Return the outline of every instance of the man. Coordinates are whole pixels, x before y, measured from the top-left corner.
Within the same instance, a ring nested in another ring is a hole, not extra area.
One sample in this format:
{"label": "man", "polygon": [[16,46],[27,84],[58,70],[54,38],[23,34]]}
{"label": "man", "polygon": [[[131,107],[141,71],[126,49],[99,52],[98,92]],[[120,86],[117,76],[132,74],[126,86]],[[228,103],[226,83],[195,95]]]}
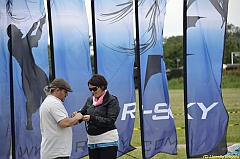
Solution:
{"label": "man", "polygon": [[67,82],[62,78],[55,78],[50,85],[45,87],[44,90],[47,95],[40,108],[40,127],[42,136],[41,149],[41,159],[51,159],[55,158],[60,159],[68,159],[71,154],[72,146],[72,131],[71,126],[77,123],[83,117],[81,113],[77,113],[74,117],[70,118],[69,119],[68,114],[63,104],[65,98],[68,94],[68,92],[72,92],[72,90]]}

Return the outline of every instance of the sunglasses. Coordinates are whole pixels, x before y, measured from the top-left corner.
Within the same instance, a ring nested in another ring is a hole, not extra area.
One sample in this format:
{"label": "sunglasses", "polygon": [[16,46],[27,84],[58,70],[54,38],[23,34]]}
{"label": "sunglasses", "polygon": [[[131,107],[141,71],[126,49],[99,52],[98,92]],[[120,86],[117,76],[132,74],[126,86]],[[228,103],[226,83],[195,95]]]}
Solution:
{"label": "sunglasses", "polygon": [[99,87],[92,87],[94,88],[89,88],[90,91],[94,91],[94,92],[98,90]]}

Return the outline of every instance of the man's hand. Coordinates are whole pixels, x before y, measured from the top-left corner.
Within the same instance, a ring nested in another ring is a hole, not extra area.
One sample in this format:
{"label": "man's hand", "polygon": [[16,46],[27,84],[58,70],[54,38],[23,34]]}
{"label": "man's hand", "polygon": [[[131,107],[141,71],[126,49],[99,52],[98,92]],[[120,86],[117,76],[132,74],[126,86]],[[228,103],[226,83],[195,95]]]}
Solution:
{"label": "man's hand", "polygon": [[83,117],[84,116],[80,113],[72,113],[75,115],[71,118],[65,118],[59,121],[58,123],[61,127],[66,128],[64,127],[69,127],[73,125],[75,125],[79,123],[79,119],[80,121]]}
{"label": "man's hand", "polygon": [[80,113],[76,113],[75,112],[74,117],[78,119],[76,120],[81,120],[83,117],[84,116]]}
{"label": "man's hand", "polygon": [[75,111],[72,113],[72,117],[74,117],[75,116],[77,112]]}

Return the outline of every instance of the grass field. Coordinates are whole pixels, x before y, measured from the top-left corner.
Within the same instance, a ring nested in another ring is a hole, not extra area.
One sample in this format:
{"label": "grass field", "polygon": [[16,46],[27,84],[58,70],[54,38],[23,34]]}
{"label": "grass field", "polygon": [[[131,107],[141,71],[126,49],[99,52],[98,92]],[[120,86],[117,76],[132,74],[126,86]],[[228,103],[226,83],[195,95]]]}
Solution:
{"label": "grass field", "polygon": [[[178,146],[179,144],[178,151],[178,155],[169,155],[164,153],[160,153],[151,158],[153,159],[157,159],[161,158],[166,159],[185,159],[186,157],[186,150],[184,145],[185,143],[185,130],[183,129],[185,126],[184,117],[182,114],[184,113],[184,109],[183,105],[184,105],[183,91],[182,89],[178,89],[176,90],[169,90],[170,99],[172,110],[174,117],[175,124],[177,128]],[[230,146],[233,143],[239,143],[240,141],[240,88],[225,88],[221,90],[223,91],[222,92],[224,103],[226,108],[229,113],[229,124],[227,134],[227,141]],[[135,130],[133,134],[132,140],[131,142],[133,147],[137,147],[139,148],[127,154],[120,157],[119,159],[131,159],[135,158],[139,159],[142,158],[141,155],[141,147],[140,149],[141,142],[140,135],[141,135],[139,130]],[[139,113],[137,113],[135,121],[135,128],[139,128]]]}

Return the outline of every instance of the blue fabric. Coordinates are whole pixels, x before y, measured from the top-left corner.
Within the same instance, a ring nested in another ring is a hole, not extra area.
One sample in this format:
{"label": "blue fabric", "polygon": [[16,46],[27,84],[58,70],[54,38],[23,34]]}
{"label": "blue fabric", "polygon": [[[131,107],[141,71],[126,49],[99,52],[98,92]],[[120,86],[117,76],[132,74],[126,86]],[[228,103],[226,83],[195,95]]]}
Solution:
{"label": "blue fabric", "polygon": [[[85,4],[83,0],[67,0],[55,1],[51,0],[52,12],[52,24],[54,47],[54,57],[56,78],[61,77],[65,79],[69,84],[74,92],[69,92],[64,102],[65,107],[68,112],[68,115],[71,116],[73,111],[78,111],[84,104],[86,100],[91,94],[88,88],[87,82],[92,77],[92,71],[90,59],[89,40],[89,32],[87,16],[85,8]],[[73,133],[72,153],[70,158],[80,158],[84,156],[88,155],[87,140],[85,125],[82,123],[72,127]]]}
{"label": "blue fabric", "polygon": [[[48,50],[47,43],[48,39],[47,34],[47,28],[43,0],[37,0],[33,3],[28,1],[21,0],[19,1],[11,1],[12,3],[5,4],[7,9],[9,14],[3,16],[1,15],[1,25],[5,25],[4,31],[11,27],[11,34],[8,36],[4,33],[5,40],[3,41],[5,46],[0,48],[4,48],[4,54],[7,55],[3,60],[8,59],[11,52],[13,63],[12,62],[13,70],[13,81],[14,105],[14,109],[15,131],[15,141],[16,159],[26,158],[37,159],[41,158],[39,153],[41,140],[39,115],[38,111],[41,103],[46,95],[42,89],[48,84],[49,67],[48,58]],[[5,88],[1,86],[1,92],[8,96],[9,90],[9,83],[7,82]],[[3,74],[2,82],[6,82],[7,76],[9,80],[9,70],[5,68],[7,71]],[[8,137],[7,140],[1,140],[5,145],[1,151],[9,148]],[[9,127],[5,131],[6,135],[9,135],[10,123],[9,117],[7,117]],[[8,23],[2,23],[2,22],[6,18]],[[9,111],[6,110],[3,112],[8,115]],[[9,67],[9,64],[5,63],[5,67]],[[3,129],[5,129],[7,125],[2,125]],[[9,100],[9,96],[3,102]],[[9,0],[4,2],[10,2]],[[5,106],[8,106],[7,102]],[[7,45],[11,43],[11,45]]]}
{"label": "blue fabric", "polygon": [[[0,102],[1,100],[0,107],[0,148],[1,146],[0,153],[0,158],[2,159],[9,158],[10,154],[11,136],[11,123],[10,104],[10,70],[9,66],[10,54],[8,48],[8,40],[9,38],[7,34],[7,30],[6,30],[9,24],[9,22],[7,19],[8,16],[6,12],[1,12],[0,25]],[[0,3],[0,10],[6,10],[6,6],[5,3]]]}
{"label": "blue fabric", "polygon": [[189,156],[191,157],[198,155],[207,154],[211,155],[211,151],[217,146],[222,151],[212,152],[216,155],[222,155],[226,153],[226,134],[228,119],[228,115],[223,102],[221,88],[220,89],[222,70],[222,64],[224,45],[224,40],[226,24],[228,0],[221,1],[205,0],[196,0],[188,6],[187,14],[188,18],[187,39],[187,96],[188,122]]}
{"label": "blue fabric", "polygon": [[167,82],[166,73],[165,63],[163,57],[163,46],[162,48],[163,40],[162,31],[163,29],[166,5],[167,1],[163,0],[156,3],[153,1],[144,1],[139,7],[139,19],[140,52],[141,56],[140,59],[142,92],[143,124],[145,147],[145,153],[147,158],[151,157],[158,153],[163,152],[171,154],[177,154],[177,141],[176,128],[174,122],[170,105],[168,90],[168,86]]}
{"label": "blue fabric", "polygon": [[[134,149],[130,144],[134,127],[135,111],[136,103],[135,94],[134,77],[133,72],[134,62],[134,58],[133,54],[134,48],[133,16],[131,10],[131,3],[127,4],[125,0],[111,1],[113,0],[99,0],[95,1],[94,0],[95,6],[96,23],[97,63],[98,73],[104,75],[108,82],[108,89],[111,94],[117,97],[121,108],[116,124],[118,130],[119,136],[119,146],[118,157]],[[127,6],[130,6],[129,10],[123,11],[121,12],[120,10],[126,7],[127,10]]]}
{"label": "blue fabric", "polygon": [[91,149],[99,148],[104,147],[117,146],[119,145],[119,141],[115,141],[115,142],[104,143],[94,144],[88,144],[88,147]]}

